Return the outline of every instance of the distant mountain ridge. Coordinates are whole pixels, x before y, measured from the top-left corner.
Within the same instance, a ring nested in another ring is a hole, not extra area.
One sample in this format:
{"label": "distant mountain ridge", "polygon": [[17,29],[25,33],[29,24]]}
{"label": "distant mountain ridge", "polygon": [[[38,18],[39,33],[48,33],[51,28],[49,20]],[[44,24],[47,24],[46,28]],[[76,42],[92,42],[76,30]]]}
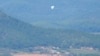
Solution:
{"label": "distant mountain ridge", "polygon": [[[11,0],[0,0],[1,2],[0,1],[0,6],[1,10],[2,10],[7,14],[20,20],[22,20],[29,23],[34,25],[37,26],[47,28],[52,28],[67,29],[78,30],[80,31],[91,32],[89,33],[94,32],[100,32],[100,1],[98,0],[86,0],[80,1],[82,0],[59,0],[61,1],[53,0],[15,0],[17,1]],[[53,5],[55,6],[55,9],[53,10],[52,11],[50,7]]]}
{"label": "distant mountain ridge", "polygon": [[100,37],[99,35],[94,35],[86,33],[75,31],[71,30],[55,29],[47,29],[34,26],[33,26],[30,24],[26,23],[22,21],[20,21],[16,19],[9,16],[2,12],[0,12],[0,47],[7,48],[19,49],[22,48],[34,47],[39,46],[53,46],[63,48],[67,48],[71,46],[76,47],[87,46],[91,46],[97,48],[99,48],[100,46],[99,41],[100,43],[99,38],[100,40],[99,36]]}

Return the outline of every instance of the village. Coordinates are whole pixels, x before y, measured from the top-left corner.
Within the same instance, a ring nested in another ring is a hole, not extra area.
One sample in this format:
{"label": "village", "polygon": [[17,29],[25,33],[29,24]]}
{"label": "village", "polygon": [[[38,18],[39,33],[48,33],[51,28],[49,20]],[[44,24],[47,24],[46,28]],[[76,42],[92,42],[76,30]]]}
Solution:
{"label": "village", "polygon": [[[32,52],[31,53],[20,52],[20,53],[13,53],[13,56],[76,56],[77,54],[75,54],[75,51],[77,52],[77,51],[85,51],[85,52],[88,52],[87,54],[90,52],[91,54],[93,52],[99,51],[91,47],[82,47],[80,48],[79,49],[77,48],[77,49],[73,49],[75,50],[74,52],[71,52],[71,51],[64,51],[64,50],[60,50],[59,48],[56,47],[36,47],[34,48],[35,51]],[[88,51],[90,51],[88,52]]]}

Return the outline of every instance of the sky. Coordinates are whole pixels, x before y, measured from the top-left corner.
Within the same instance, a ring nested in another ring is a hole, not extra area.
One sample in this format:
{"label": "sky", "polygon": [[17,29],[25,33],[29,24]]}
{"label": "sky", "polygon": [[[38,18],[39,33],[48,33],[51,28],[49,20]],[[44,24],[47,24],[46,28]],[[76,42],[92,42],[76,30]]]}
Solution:
{"label": "sky", "polygon": [[[57,25],[61,26],[65,25],[64,26],[68,25],[67,26],[71,25],[70,26],[75,24],[79,25],[77,24],[87,23],[89,22],[89,26],[91,24],[99,25],[100,23],[99,24],[100,16],[100,0],[0,0],[0,9],[4,12],[10,16],[11,16],[18,19],[29,23],[34,25],[45,26],[47,25],[52,26],[52,25],[57,26]],[[84,24],[86,25],[88,24]]]}

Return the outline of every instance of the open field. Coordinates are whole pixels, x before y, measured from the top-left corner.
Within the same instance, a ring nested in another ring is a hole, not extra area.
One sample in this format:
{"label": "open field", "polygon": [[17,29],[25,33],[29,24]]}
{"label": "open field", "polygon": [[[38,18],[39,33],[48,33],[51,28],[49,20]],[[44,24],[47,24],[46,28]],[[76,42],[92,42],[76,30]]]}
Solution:
{"label": "open field", "polygon": [[20,54],[13,54],[13,56],[62,56],[59,54],[37,54],[39,53],[35,54],[37,53],[29,54],[24,53]]}
{"label": "open field", "polygon": [[70,52],[76,55],[77,56],[100,56],[100,51],[96,50],[92,50],[82,49],[69,49],[69,53]]}
{"label": "open field", "polygon": [[46,54],[15,54],[12,56],[49,56]]}

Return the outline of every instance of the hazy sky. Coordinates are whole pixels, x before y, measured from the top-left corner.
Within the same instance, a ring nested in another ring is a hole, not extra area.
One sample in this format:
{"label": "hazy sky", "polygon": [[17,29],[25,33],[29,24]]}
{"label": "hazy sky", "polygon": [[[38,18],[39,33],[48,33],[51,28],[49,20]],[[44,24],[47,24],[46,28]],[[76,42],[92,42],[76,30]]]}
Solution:
{"label": "hazy sky", "polygon": [[19,19],[33,24],[36,23],[38,24],[39,23],[42,21],[43,22],[51,22],[55,23],[56,21],[59,22],[62,24],[63,24],[65,23],[61,23],[62,22],[66,22],[64,21],[69,22],[65,24],[69,24],[72,24],[72,22],[78,23],[84,21],[82,22],[89,20],[94,19],[98,21],[99,19],[100,21],[100,0],[0,0],[0,6],[1,10],[5,12],[6,13],[11,16]]}

